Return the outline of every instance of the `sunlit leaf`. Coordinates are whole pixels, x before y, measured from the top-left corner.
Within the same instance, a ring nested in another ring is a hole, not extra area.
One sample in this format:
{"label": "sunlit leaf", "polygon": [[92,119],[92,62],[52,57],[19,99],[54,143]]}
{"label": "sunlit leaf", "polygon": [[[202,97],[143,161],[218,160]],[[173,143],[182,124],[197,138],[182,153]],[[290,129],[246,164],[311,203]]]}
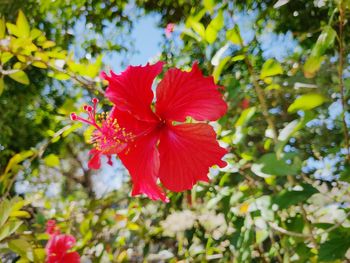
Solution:
{"label": "sunlit leaf", "polygon": [[319,70],[324,59],[324,57],[322,56],[310,56],[306,61],[303,67],[304,75],[307,78],[313,78],[318,70]]}
{"label": "sunlit leaf", "polygon": [[1,53],[1,63],[4,64],[10,60],[14,55],[12,53],[8,52],[5,52]]}
{"label": "sunlit leaf", "polygon": [[205,38],[205,28],[202,23],[194,21],[195,22],[192,22],[191,26],[194,31],[203,39]]}
{"label": "sunlit leaf", "polygon": [[26,38],[30,36],[30,26],[27,19],[22,11],[23,10],[19,10],[18,16],[16,21],[16,25],[18,30],[19,36],[22,37]]}
{"label": "sunlit leaf", "polygon": [[24,71],[20,70],[18,71],[17,71],[13,73],[8,75],[9,77],[18,82],[25,85],[29,85],[30,82],[28,77],[26,73]]}
{"label": "sunlit leaf", "polygon": [[332,46],[337,35],[337,34],[334,29],[330,26],[326,26],[318,38],[316,43],[312,50],[311,56],[318,57],[322,56],[328,48]]}
{"label": "sunlit leaf", "polygon": [[242,111],[242,112],[239,118],[235,124],[235,127],[237,127],[245,125],[252,117],[255,113],[256,111],[256,107],[251,107]]}
{"label": "sunlit leaf", "polygon": [[21,36],[21,32],[19,28],[14,24],[10,23],[6,23],[6,26],[10,34],[14,35],[15,36],[19,37]]}
{"label": "sunlit leaf", "polygon": [[232,43],[236,45],[241,45],[242,41],[238,27],[239,26],[235,26],[234,28],[227,30],[226,35],[226,39],[230,41]]}
{"label": "sunlit leaf", "polygon": [[3,92],[5,87],[4,79],[2,75],[0,78],[0,97]]}
{"label": "sunlit leaf", "polygon": [[210,26],[208,26],[205,31],[205,37],[206,41],[210,44],[214,43],[217,37],[218,32],[214,27]]}
{"label": "sunlit leaf", "polygon": [[288,108],[288,112],[291,113],[295,112],[299,110],[310,110],[317,107],[321,105],[326,101],[326,96],[325,98],[322,94],[316,93],[307,93],[309,94],[305,94],[297,98]]}
{"label": "sunlit leaf", "polygon": [[32,63],[32,65],[38,68],[46,69],[47,67],[47,66],[44,62],[38,61],[36,61]]}
{"label": "sunlit leaf", "polygon": [[215,1],[213,0],[203,0],[203,4],[206,10],[209,10],[207,11],[212,12],[215,5]]}
{"label": "sunlit leaf", "polygon": [[21,226],[23,222],[18,220],[13,220],[15,221],[9,221],[4,224],[0,229],[0,241],[8,237],[17,231],[17,229]]}
{"label": "sunlit leaf", "polygon": [[55,46],[57,44],[53,41],[46,41],[41,45],[43,49],[45,49],[50,48]]}
{"label": "sunlit leaf", "polygon": [[283,70],[281,65],[280,64],[280,63],[273,59],[269,59],[263,64],[262,69],[260,74],[260,78],[263,79],[267,77],[283,74]]}
{"label": "sunlit leaf", "polygon": [[215,66],[213,73],[213,75],[215,83],[217,83],[219,79],[221,74],[227,63],[228,62],[230,61],[231,57],[227,57],[223,58],[220,62],[219,65]]}
{"label": "sunlit leaf", "polygon": [[0,20],[0,39],[3,39],[5,37],[6,29],[5,19],[3,16]]}
{"label": "sunlit leaf", "polygon": [[54,167],[59,166],[60,162],[59,157],[56,155],[54,154],[50,154],[44,158],[44,161],[46,165],[50,167]]}

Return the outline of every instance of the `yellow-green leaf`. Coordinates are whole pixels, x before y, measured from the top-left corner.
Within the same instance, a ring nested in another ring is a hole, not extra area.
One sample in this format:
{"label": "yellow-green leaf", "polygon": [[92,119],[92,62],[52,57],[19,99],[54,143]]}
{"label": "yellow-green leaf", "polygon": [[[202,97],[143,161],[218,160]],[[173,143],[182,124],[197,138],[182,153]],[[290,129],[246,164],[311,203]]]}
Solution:
{"label": "yellow-green leaf", "polygon": [[3,39],[5,37],[6,29],[5,19],[3,16],[0,20],[0,39]]}
{"label": "yellow-green leaf", "polygon": [[226,35],[226,39],[230,41],[232,43],[236,45],[241,45],[242,41],[242,39],[240,35],[239,29],[236,25],[234,28],[227,30]]}
{"label": "yellow-green leaf", "polygon": [[30,26],[27,19],[24,14],[20,9],[19,11],[16,23],[17,28],[20,35],[18,36],[26,38],[30,36]]}
{"label": "yellow-green leaf", "polygon": [[281,67],[280,63],[273,59],[268,59],[263,65],[260,76],[261,79],[263,79],[267,77],[274,76],[280,74],[284,73],[283,72],[282,65]]}
{"label": "yellow-green leaf", "polygon": [[11,78],[16,81],[25,85],[29,85],[30,82],[28,77],[26,73],[24,71],[20,70],[14,73],[7,75]]}
{"label": "yellow-green leaf", "polygon": [[208,26],[205,31],[205,37],[206,41],[210,44],[214,43],[217,38],[218,31],[213,27],[212,26]]}
{"label": "yellow-green leaf", "polygon": [[242,111],[242,112],[239,118],[235,124],[235,127],[244,126],[251,118],[255,113],[256,109],[255,107],[251,107]]}
{"label": "yellow-green leaf", "polygon": [[50,154],[44,158],[44,161],[46,165],[50,167],[54,167],[59,166],[60,162],[59,157],[56,155],[54,154]]}
{"label": "yellow-green leaf", "polygon": [[42,48],[45,49],[52,47],[53,47],[57,44],[53,41],[47,40],[49,41],[45,41],[42,45]]}
{"label": "yellow-green leaf", "polygon": [[1,54],[1,63],[4,64],[10,60],[14,55],[12,53],[8,52],[5,52]]}
{"label": "yellow-green leaf", "polygon": [[316,43],[312,50],[311,56],[315,56],[318,57],[323,55],[327,49],[328,48],[332,46],[337,35],[337,34],[334,29],[330,26],[326,26],[318,38]]}
{"label": "yellow-green leaf", "polygon": [[3,92],[5,87],[5,85],[4,80],[2,75],[1,77],[0,80],[0,97]]}
{"label": "yellow-green leaf", "polygon": [[34,154],[34,152],[30,150],[26,151],[24,151],[20,153],[16,154],[11,158],[6,167],[5,171],[3,175],[5,175],[17,164],[23,161],[28,158]]}
{"label": "yellow-green leaf", "polygon": [[10,23],[6,23],[6,26],[10,34],[14,35],[15,36],[20,37],[21,33],[21,32],[15,24]]}
{"label": "yellow-green leaf", "polygon": [[226,57],[222,59],[217,66],[215,66],[213,73],[213,75],[215,83],[217,83],[220,77],[222,71],[227,63],[231,58],[232,57]]}
{"label": "yellow-green leaf", "polygon": [[215,6],[215,1],[213,0],[203,0],[203,2],[204,8],[210,12],[212,12]]}
{"label": "yellow-green leaf", "polygon": [[70,79],[70,76],[68,74],[64,73],[56,72],[58,73],[52,73],[52,72],[48,74],[49,76],[59,80],[66,80]]}
{"label": "yellow-green leaf", "polygon": [[43,32],[36,28],[35,28],[31,30],[30,34],[30,38],[33,40],[37,38],[43,34]]}
{"label": "yellow-green leaf", "polygon": [[324,59],[324,57],[323,56],[317,57],[319,56],[310,56],[306,61],[303,68],[305,78],[313,78],[318,70],[319,70]]}
{"label": "yellow-green leaf", "polygon": [[32,65],[38,68],[41,68],[46,69],[47,67],[47,66],[44,62],[38,61],[36,61],[32,63]]}
{"label": "yellow-green leaf", "polygon": [[195,21],[194,20],[191,24],[191,25],[193,29],[200,37],[204,39],[205,37],[205,28],[202,23]]}
{"label": "yellow-green leaf", "polygon": [[314,93],[307,93],[309,94],[305,94],[299,97],[289,106],[288,111],[289,113],[295,112],[299,110],[310,110],[319,106],[323,104],[326,100],[326,99],[322,94]]}
{"label": "yellow-green leaf", "polygon": [[20,211],[15,211],[11,212],[10,217],[25,218],[31,218],[30,212],[29,214],[27,211],[18,210]]}

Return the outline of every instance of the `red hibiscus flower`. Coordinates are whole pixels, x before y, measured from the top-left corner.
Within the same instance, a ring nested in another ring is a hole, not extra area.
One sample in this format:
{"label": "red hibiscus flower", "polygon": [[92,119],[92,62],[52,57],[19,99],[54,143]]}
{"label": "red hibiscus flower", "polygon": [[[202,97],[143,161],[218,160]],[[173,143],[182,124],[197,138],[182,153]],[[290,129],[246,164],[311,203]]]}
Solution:
{"label": "red hibiscus flower", "polygon": [[[180,192],[191,188],[199,181],[208,181],[208,170],[212,165],[226,166],[225,162],[221,160],[227,150],[220,147],[216,139],[216,135],[212,127],[205,123],[199,123],[199,121],[215,121],[227,112],[227,107],[212,77],[204,77],[195,62],[190,72],[185,72],[175,68],[168,70],[156,88],[156,102],[153,103],[154,96],[152,86],[155,77],[161,73],[163,66],[163,62],[159,62],[153,65],[139,66],[129,66],[126,71],[118,75],[111,71],[111,77],[102,72],[102,76],[110,83],[106,91],[106,96],[114,105],[110,114],[107,118],[108,122],[116,124],[117,129],[104,124],[107,120],[103,120],[101,125],[97,125],[94,116],[97,107],[84,106],[89,115],[89,119],[83,119],[73,114],[72,119],[85,122],[97,127],[95,136],[101,139],[95,141],[95,148],[91,152],[93,156],[89,163],[90,168],[99,168],[101,155],[117,154],[130,173],[133,184],[132,195],[146,194],[150,199],[168,202],[168,199],[163,191],[158,185],[158,179],[166,189],[176,192]],[[188,117],[195,121],[188,122]],[[101,128],[105,125],[106,129]]]}
{"label": "red hibiscus flower", "polygon": [[47,228],[46,233],[50,234],[50,238],[46,246],[46,252],[47,254],[46,263],[80,263],[80,257],[78,253],[73,251],[68,251],[75,245],[76,241],[74,237],[70,235],[60,234],[60,233],[56,225],[54,220],[49,220],[47,224]]}

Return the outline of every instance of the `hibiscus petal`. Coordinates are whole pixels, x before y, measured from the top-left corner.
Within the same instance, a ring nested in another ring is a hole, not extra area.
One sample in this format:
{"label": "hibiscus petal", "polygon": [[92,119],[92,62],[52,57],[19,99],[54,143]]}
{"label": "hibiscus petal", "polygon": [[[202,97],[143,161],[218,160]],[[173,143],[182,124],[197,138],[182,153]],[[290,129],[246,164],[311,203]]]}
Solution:
{"label": "hibiscus petal", "polygon": [[158,175],[159,167],[159,153],[156,146],[159,136],[157,133],[153,133],[144,136],[135,141],[135,143],[126,150],[118,154],[125,167],[129,170],[133,183],[132,196],[143,194],[147,195],[150,199],[155,200],[161,200],[168,203],[168,199],[162,190],[157,184]]}
{"label": "hibiscus petal", "polygon": [[78,253],[76,252],[70,252],[66,254],[65,254],[61,261],[63,263],[80,263],[80,257]]}
{"label": "hibiscus petal", "polygon": [[152,84],[155,78],[162,70],[164,62],[157,62],[156,64],[152,65],[147,64],[146,66],[129,66],[125,71],[120,74],[116,74],[111,71],[111,76],[106,75],[104,72],[100,75],[104,78],[109,81],[109,86],[106,91],[106,97],[115,104],[118,109],[123,111],[127,111],[140,120],[154,120],[156,117],[152,111],[150,106],[152,102],[153,98]]}
{"label": "hibiscus petal", "polygon": [[168,189],[172,191],[178,192],[191,189],[196,182],[201,181],[208,181],[208,171],[210,167],[216,164],[222,167],[227,164],[220,159],[228,152],[223,148],[221,148],[216,140],[216,136],[215,132],[211,126],[207,124],[198,123],[196,124],[184,124],[173,126],[169,126],[164,129],[160,137],[159,149],[160,155],[160,164],[159,177],[163,185]]}
{"label": "hibiscus petal", "polygon": [[163,79],[158,85],[156,93],[156,111],[158,115],[164,119],[175,120],[180,122],[185,121],[186,117],[190,116],[199,121],[202,120],[216,120],[225,114],[227,110],[227,105],[222,98],[222,96],[218,90],[219,87],[215,84],[212,77],[204,77],[197,64],[198,63],[194,63],[191,72],[185,72],[175,68],[167,71]]}
{"label": "hibiscus petal", "polygon": [[95,149],[93,149],[89,151],[89,154],[92,155],[91,159],[89,160],[88,165],[89,169],[93,169],[96,170],[100,169],[101,165],[101,152]]}

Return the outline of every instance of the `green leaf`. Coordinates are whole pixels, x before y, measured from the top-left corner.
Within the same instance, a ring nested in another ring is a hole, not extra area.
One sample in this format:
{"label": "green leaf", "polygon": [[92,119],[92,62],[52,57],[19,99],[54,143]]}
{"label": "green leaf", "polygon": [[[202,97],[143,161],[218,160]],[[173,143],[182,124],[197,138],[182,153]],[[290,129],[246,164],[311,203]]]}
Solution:
{"label": "green leaf", "polygon": [[194,31],[203,39],[205,38],[205,28],[202,23],[196,21],[192,21],[191,26]]}
{"label": "green leaf", "polygon": [[233,57],[232,60],[233,62],[240,61],[245,59],[245,55],[237,55]]}
{"label": "green leaf", "polygon": [[316,43],[312,50],[311,55],[312,56],[319,57],[323,55],[328,48],[332,46],[337,35],[337,34],[333,28],[331,26],[327,25],[323,30],[318,38]]}
{"label": "green leaf", "polygon": [[18,82],[25,85],[29,85],[30,82],[28,77],[26,73],[24,71],[20,70],[8,75],[9,77]]}
{"label": "green leaf", "polygon": [[227,30],[226,35],[226,39],[232,43],[240,46],[242,42],[242,38],[241,38],[238,26],[235,26],[234,28]]}
{"label": "green leaf", "polygon": [[317,57],[319,56],[310,56],[306,61],[303,67],[304,75],[307,78],[313,78],[318,70],[319,70],[324,59],[324,57],[323,56]]}
{"label": "green leaf", "polygon": [[12,208],[10,201],[6,199],[4,199],[0,204],[0,227],[6,222],[12,210],[11,208]]}
{"label": "green leaf", "polygon": [[261,79],[263,79],[267,77],[274,76],[279,74],[283,74],[283,70],[281,64],[275,60],[273,59],[269,59],[263,64],[260,76]]}
{"label": "green leaf", "polygon": [[19,10],[18,16],[16,21],[16,25],[19,31],[18,31],[20,35],[18,36],[26,38],[30,36],[30,26],[27,19],[22,11],[23,10]]}
{"label": "green leaf", "polygon": [[50,154],[44,158],[44,161],[46,165],[50,167],[54,167],[59,166],[60,162],[59,157],[56,155],[54,154]]}
{"label": "green leaf", "polygon": [[317,189],[312,186],[308,184],[302,184],[294,187],[290,190],[283,190],[276,196],[272,198],[273,203],[277,204],[279,207],[279,209],[284,209],[289,207],[293,205],[297,205],[298,203],[302,203],[308,200],[314,194],[319,192]]}
{"label": "green leaf", "polygon": [[1,39],[5,38],[6,30],[6,26],[5,19],[3,16],[0,20],[0,39]]}
{"label": "green leaf", "polygon": [[218,65],[214,68],[213,75],[215,83],[217,83],[223,70],[225,67],[228,61],[230,61],[231,57],[227,57],[223,58],[220,62],[219,65]]}
{"label": "green leaf", "polygon": [[218,31],[214,28],[210,26],[208,26],[205,31],[205,37],[206,41],[210,44],[214,43],[217,38]]}
{"label": "green leaf", "polygon": [[31,30],[30,35],[31,40],[33,40],[37,38],[43,34],[43,32],[36,28],[35,28]]}
{"label": "green leaf", "polygon": [[0,97],[3,92],[5,87],[4,79],[2,75],[0,78]]}
{"label": "green leaf", "polygon": [[218,31],[221,30],[224,25],[224,19],[223,12],[224,11],[220,10],[215,18],[209,23],[208,27],[212,27]]}
{"label": "green leaf", "polygon": [[21,226],[23,222],[18,220],[13,220],[15,221],[9,221],[3,225],[0,229],[0,241],[8,237],[14,233],[15,233],[17,229]]}
{"label": "green leaf", "polygon": [[330,233],[329,238],[326,242],[322,243],[319,249],[319,252],[318,257],[319,261],[324,262],[334,261],[338,259],[344,259],[346,253],[350,246],[350,235],[348,230],[342,229],[338,229]]}
{"label": "green leaf", "polygon": [[47,49],[48,48],[53,47],[57,44],[53,41],[48,41],[50,40],[46,41],[41,45],[43,49]]}
{"label": "green leaf", "polygon": [[16,253],[22,257],[30,260],[33,261],[32,249],[30,243],[23,239],[16,239],[14,240],[10,240],[8,243],[9,248]]}
{"label": "green leaf", "polygon": [[298,156],[294,154],[290,153],[284,154],[279,160],[275,153],[269,153],[264,155],[256,162],[252,168],[252,171],[259,176],[266,177],[274,175],[279,176],[296,175],[300,172],[301,168],[301,162]]}
{"label": "green leaf", "polygon": [[26,159],[33,155],[34,153],[34,152],[30,150],[28,151],[24,151],[20,153],[14,155],[10,160],[7,165],[4,174],[3,172],[3,176],[7,174],[14,166]]}
{"label": "green leaf", "polygon": [[239,118],[235,124],[235,127],[243,126],[252,118],[256,111],[256,107],[251,107],[242,111],[242,112]]}
{"label": "green leaf", "polygon": [[64,73],[56,72],[57,73],[49,72],[48,76],[49,74],[49,76],[59,80],[66,80],[70,79],[70,76],[68,74]]}
{"label": "green leaf", "polygon": [[1,54],[1,63],[4,64],[10,60],[14,55],[12,53],[8,52],[5,52]]}
{"label": "green leaf", "polygon": [[6,23],[6,27],[7,27],[9,33],[15,36],[19,37],[21,36],[21,32],[15,24],[10,23]]}
{"label": "green leaf", "polygon": [[34,248],[33,250],[34,258],[34,262],[45,262],[46,254],[46,252],[44,248]]}
{"label": "green leaf", "polygon": [[310,110],[319,106],[323,104],[326,100],[326,99],[322,94],[316,93],[307,93],[309,94],[305,94],[297,98],[288,108],[288,112],[291,113],[301,110],[305,111],[306,110]]}
{"label": "green leaf", "polygon": [[213,0],[203,0],[203,2],[204,8],[210,12],[212,12],[215,6],[215,1]]}

